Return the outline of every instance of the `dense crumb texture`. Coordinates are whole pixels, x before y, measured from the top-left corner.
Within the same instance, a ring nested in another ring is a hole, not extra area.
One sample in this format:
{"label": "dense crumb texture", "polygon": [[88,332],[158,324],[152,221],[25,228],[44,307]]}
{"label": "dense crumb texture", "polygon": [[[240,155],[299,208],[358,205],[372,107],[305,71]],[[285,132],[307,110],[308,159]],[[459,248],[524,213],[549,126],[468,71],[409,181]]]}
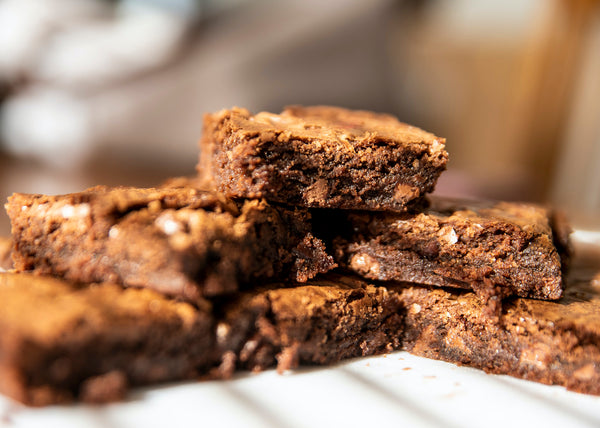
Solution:
{"label": "dense crumb texture", "polygon": [[8,199],[7,210],[11,219],[14,243],[13,257],[16,270],[61,276],[79,282],[111,282],[134,287],[147,287],[168,295],[181,297],[193,301],[201,297],[230,293],[258,278],[287,277],[302,281],[335,267],[333,259],[327,254],[323,243],[310,233],[310,214],[306,210],[273,206],[260,199],[235,203],[214,192],[201,191],[189,186],[184,179],[164,187],[151,189],[95,187],[80,193],[57,196],[15,194]]}
{"label": "dense crumb texture", "polygon": [[245,109],[233,108],[205,116],[204,132],[200,142],[201,150],[199,172],[204,182],[212,182],[217,189],[232,197],[263,198],[298,206],[378,210],[404,211],[412,201],[433,190],[439,176],[446,166],[445,140],[415,127],[406,125],[390,115],[320,106],[316,107],[288,107],[281,114],[261,113],[253,115]]}
{"label": "dense crumb texture", "polygon": [[480,300],[473,293],[405,286],[393,288],[400,293],[406,312],[402,347],[414,354],[482,369],[490,373],[509,375],[542,383],[560,385],[577,392],[600,395],[600,288],[588,277],[578,277],[577,272],[573,272],[564,297],[558,302],[554,302],[517,298],[505,303],[504,311],[499,323],[488,323],[482,315],[485,309]]}
{"label": "dense crumb texture", "polygon": [[221,320],[217,328],[217,341],[224,355],[235,356],[236,367],[257,371],[276,365],[280,372],[293,368],[300,364],[324,364],[336,362],[346,358],[384,353],[398,348],[403,317],[397,294],[382,287],[376,287],[357,282],[349,282],[340,277],[329,279],[313,280],[308,285],[292,288],[280,288],[245,294],[235,301],[224,305]]}
{"label": "dense crumb texture", "polygon": [[[397,214],[352,213],[344,216],[345,230],[334,242],[334,249],[340,264],[369,279],[406,281],[420,284],[473,289],[486,300],[514,295],[542,299],[558,299],[563,293],[561,254],[567,252],[568,229],[563,226],[560,232],[554,233],[551,226],[554,222],[551,211],[536,205],[519,203],[462,201],[431,197],[431,205],[422,212]],[[340,221],[328,220],[332,224],[340,224]]]}
{"label": "dense crumb texture", "polygon": [[12,259],[12,255],[11,257],[13,243],[11,237],[0,237],[0,270],[7,270],[12,269],[13,264]]}
{"label": "dense crumb texture", "polygon": [[105,402],[122,399],[129,385],[138,385],[170,380],[193,378],[210,366],[214,357],[214,325],[209,304],[201,310],[187,303],[172,301],[150,290],[126,289],[110,284],[79,287],[60,280],[26,274],[0,273],[0,331],[0,391],[18,401],[35,406],[79,400],[91,402]]}

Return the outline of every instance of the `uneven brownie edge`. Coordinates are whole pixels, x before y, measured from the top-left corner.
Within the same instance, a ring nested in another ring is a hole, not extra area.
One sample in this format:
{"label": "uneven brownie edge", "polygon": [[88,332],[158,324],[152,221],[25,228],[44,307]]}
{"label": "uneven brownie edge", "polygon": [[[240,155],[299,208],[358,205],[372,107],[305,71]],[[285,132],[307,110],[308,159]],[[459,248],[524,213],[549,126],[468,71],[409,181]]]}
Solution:
{"label": "uneven brownie edge", "polygon": [[12,242],[12,238],[8,237],[0,237],[0,271],[12,269],[13,265],[12,258],[12,248],[13,244]]}
{"label": "uneven brownie edge", "polygon": [[347,358],[393,351],[399,347],[398,333],[402,326],[402,315],[397,293],[356,281],[342,278],[314,280],[305,285],[290,283],[266,284],[260,289],[204,302],[201,307],[169,299],[151,290],[125,289],[113,284],[77,285],[53,278],[20,273],[0,273],[0,327],[3,333],[0,337],[0,392],[26,404],[37,406],[75,401],[105,402],[123,399],[131,386],[175,380],[202,378],[229,378],[236,369],[260,370],[276,366],[280,372],[302,364],[328,364]]}
{"label": "uneven brownie edge", "polygon": [[273,206],[261,200],[234,202],[217,193],[198,190],[183,179],[164,187],[144,189],[126,187],[114,188],[99,186],[79,193],[56,196],[13,194],[6,206],[12,225],[14,266],[17,270],[54,275],[81,282],[112,282],[134,287],[147,287],[168,295],[194,301],[203,296],[211,296],[233,292],[257,279],[291,277],[295,280],[304,281],[335,266],[332,257],[327,254],[324,244],[311,233],[308,210]]}
{"label": "uneven brownie edge", "polygon": [[213,321],[208,303],[202,309],[183,302],[172,301],[150,290],[126,289],[110,284],[80,287],[60,280],[27,274],[0,273],[0,298],[3,303],[0,310],[0,391],[18,401],[35,406],[79,400],[94,402],[116,401],[123,398],[129,386],[191,378],[208,369],[214,359],[212,351],[214,347]]}
{"label": "uneven brownie edge", "polygon": [[387,214],[356,212],[346,214],[330,212],[322,215],[330,216],[329,223],[338,226],[339,235],[333,240],[332,248],[340,265],[370,279],[386,281],[392,280],[447,287],[473,289],[487,301],[497,301],[510,295],[553,300],[561,297],[563,290],[563,261],[566,265],[568,242],[568,229],[563,225],[555,235],[553,228],[557,222],[549,209],[531,204],[500,202],[466,201],[430,196],[431,205],[422,212],[401,214]]}
{"label": "uneven brownie edge", "polygon": [[198,167],[199,174],[205,182],[211,182],[220,191],[232,197],[261,198],[298,206],[332,208],[405,211],[410,202],[432,191],[439,176],[445,170],[448,155],[444,148],[445,140],[417,128],[402,123],[392,116],[362,111],[320,106],[316,107],[288,107],[279,115],[264,112],[254,115],[244,109],[235,108],[205,115],[203,134],[200,141],[201,152]]}

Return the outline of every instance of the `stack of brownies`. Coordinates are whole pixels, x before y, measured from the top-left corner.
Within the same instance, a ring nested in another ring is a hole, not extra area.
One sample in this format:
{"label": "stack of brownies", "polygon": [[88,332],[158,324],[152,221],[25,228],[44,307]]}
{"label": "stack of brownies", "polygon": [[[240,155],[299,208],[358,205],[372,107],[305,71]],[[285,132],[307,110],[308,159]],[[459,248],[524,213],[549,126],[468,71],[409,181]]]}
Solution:
{"label": "stack of brownies", "polygon": [[450,200],[426,195],[432,191],[448,160],[444,140],[387,115],[329,107],[288,107],[281,114],[261,113],[254,115],[244,109],[223,110],[205,117],[197,177],[172,179],[157,188],[95,187],[79,193],[59,196],[13,194],[6,207],[12,222],[12,270],[0,274],[0,391],[21,402],[38,405],[79,400],[101,402],[122,398],[129,386],[180,379],[229,378],[237,368],[256,371],[275,366],[282,372],[302,364],[329,364],[343,359],[404,349],[422,355],[600,395],[600,298],[587,281],[572,281],[563,297],[563,276],[568,250],[568,228],[551,210],[531,204]]}

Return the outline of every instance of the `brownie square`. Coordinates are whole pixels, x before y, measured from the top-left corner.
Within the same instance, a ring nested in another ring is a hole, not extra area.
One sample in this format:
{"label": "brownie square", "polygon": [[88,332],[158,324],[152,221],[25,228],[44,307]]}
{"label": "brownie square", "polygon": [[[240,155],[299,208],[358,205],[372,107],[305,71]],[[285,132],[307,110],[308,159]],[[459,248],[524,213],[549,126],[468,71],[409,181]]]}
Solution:
{"label": "brownie square", "polygon": [[217,335],[217,340],[223,356],[234,355],[235,367],[257,371],[276,365],[279,372],[293,368],[300,364],[331,364],[347,358],[390,352],[400,346],[399,333],[402,329],[403,313],[397,294],[384,288],[354,281],[335,274],[328,274],[318,279],[310,280],[306,285],[289,288],[289,284],[271,285],[269,289],[246,292],[221,306]]}
{"label": "brownie square", "polygon": [[486,300],[502,298],[511,295],[541,299],[558,299],[563,293],[562,266],[566,256],[568,232],[565,225],[555,220],[556,216],[551,210],[534,204],[460,200],[430,196],[431,205],[420,212],[399,214],[358,212],[346,214],[329,212],[333,219],[322,220],[334,225],[346,224],[338,230],[339,235],[334,241],[333,247],[340,265],[369,279],[403,281],[437,286],[473,289]]}
{"label": "brownie square", "polygon": [[563,299],[556,302],[521,298],[511,299],[504,303],[502,315],[497,323],[486,322],[485,313],[486,309],[481,300],[472,292],[405,286],[389,287],[400,294],[405,313],[405,322],[402,338],[403,348],[413,354],[485,370],[489,373],[507,375],[552,385],[560,385],[577,392],[600,396],[600,275],[593,279],[583,271],[572,268]]}
{"label": "brownie square", "polygon": [[82,287],[56,279],[28,274],[0,273],[0,344],[0,392],[28,405],[42,405],[80,400],[96,402],[111,401],[123,398],[129,386],[196,377],[198,373],[209,368],[214,360],[214,325],[209,305],[205,302],[200,309],[187,303],[170,300],[151,290],[126,289],[110,284]]}
{"label": "brownie square", "polygon": [[414,201],[432,191],[439,176],[446,166],[445,140],[415,127],[400,122],[390,115],[332,107],[296,107],[287,107],[280,115],[264,112],[253,115],[246,109],[235,108],[205,115],[203,136],[200,141],[201,153],[198,168],[201,178],[229,197],[262,198],[297,206],[396,211],[403,211]]}
{"label": "brownie square", "polygon": [[262,200],[233,202],[216,193],[199,190],[186,184],[144,189],[127,187],[111,188],[100,186],[79,193],[56,196],[15,194],[9,198],[7,208],[12,224],[14,266],[18,270],[54,275],[81,282],[111,282],[134,287],[147,287],[168,295],[193,301],[201,297],[230,293],[247,286],[254,280],[268,278],[291,278],[302,282],[335,266],[323,243],[311,234],[308,210],[271,205]]}

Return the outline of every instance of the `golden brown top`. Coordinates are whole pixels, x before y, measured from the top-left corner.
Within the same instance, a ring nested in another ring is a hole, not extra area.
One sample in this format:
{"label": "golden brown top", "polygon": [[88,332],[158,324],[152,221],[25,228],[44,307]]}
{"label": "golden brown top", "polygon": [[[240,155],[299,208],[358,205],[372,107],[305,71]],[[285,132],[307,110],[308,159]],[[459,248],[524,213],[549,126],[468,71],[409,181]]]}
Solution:
{"label": "golden brown top", "polygon": [[146,289],[125,289],[113,284],[99,284],[88,286],[80,286],[54,278],[22,273],[0,273],[0,301],[11,303],[0,305],[0,327],[5,335],[10,335],[50,346],[56,343],[88,337],[113,329],[116,335],[129,333],[133,330],[141,334],[150,334],[153,327],[160,323],[178,325],[180,329],[187,330],[192,328],[202,314],[190,304],[171,300],[153,291]]}
{"label": "golden brown top", "polygon": [[390,147],[416,145],[426,147],[431,154],[445,153],[445,140],[421,129],[401,122],[391,115],[326,106],[315,106],[311,107],[289,106],[280,114],[261,112],[253,116],[248,110],[236,107],[216,113],[215,116],[227,116],[233,131],[249,136],[259,134],[265,139],[282,142],[297,140],[323,145],[322,150],[334,150],[353,151],[359,148],[367,148],[375,144],[383,144]]}

